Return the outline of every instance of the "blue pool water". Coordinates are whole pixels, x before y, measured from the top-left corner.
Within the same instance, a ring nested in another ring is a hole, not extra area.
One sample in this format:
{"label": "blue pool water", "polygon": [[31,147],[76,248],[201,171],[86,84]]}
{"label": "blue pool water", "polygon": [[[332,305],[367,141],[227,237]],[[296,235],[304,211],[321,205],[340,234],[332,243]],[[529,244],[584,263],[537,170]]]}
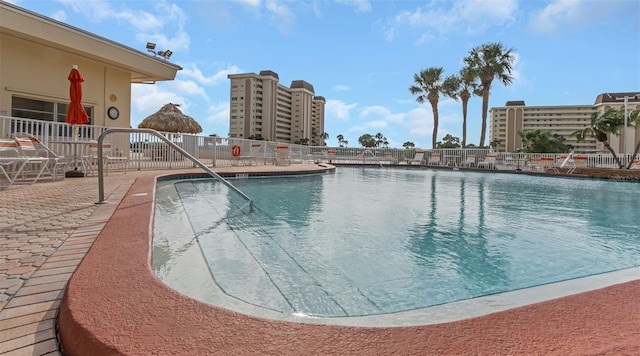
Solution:
{"label": "blue pool water", "polygon": [[175,279],[188,292],[190,280],[215,285],[223,294],[246,303],[285,313],[336,317],[394,313],[623,269],[640,265],[640,245],[638,217],[640,194],[635,183],[504,174],[408,169],[355,168],[337,168],[334,174],[231,180],[234,184],[254,200],[256,209],[249,213],[245,202],[223,185],[211,180],[181,180],[162,184],[158,189],[154,227],[154,268],[160,277],[169,276],[180,263],[196,260],[193,253],[188,258],[184,252],[196,249],[204,257],[206,268]]}

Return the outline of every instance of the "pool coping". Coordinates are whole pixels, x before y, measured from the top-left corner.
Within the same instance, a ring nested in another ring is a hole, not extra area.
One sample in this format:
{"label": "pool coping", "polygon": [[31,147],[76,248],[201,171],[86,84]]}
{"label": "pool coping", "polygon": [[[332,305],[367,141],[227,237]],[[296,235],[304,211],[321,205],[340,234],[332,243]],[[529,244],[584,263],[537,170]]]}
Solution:
{"label": "pool coping", "polygon": [[[636,340],[640,325],[640,280],[633,281],[473,318],[439,324],[397,327],[358,327],[289,322],[250,316],[202,303],[179,293],[162,283],[154,274],[151,267],[153,204],[156,180],[154,176],[140,178],[134,183],[68,283],[60,308],[58,321],[61,339],[65,354],[209,354],[219,352],[234,354],[369,354],[467,353],[482,354],[513,352],[560,354],[605,351],[609,350],[635,352],[640,351],[640,341]],[[618,303],[621,298],[630,302],[622,307]]]}

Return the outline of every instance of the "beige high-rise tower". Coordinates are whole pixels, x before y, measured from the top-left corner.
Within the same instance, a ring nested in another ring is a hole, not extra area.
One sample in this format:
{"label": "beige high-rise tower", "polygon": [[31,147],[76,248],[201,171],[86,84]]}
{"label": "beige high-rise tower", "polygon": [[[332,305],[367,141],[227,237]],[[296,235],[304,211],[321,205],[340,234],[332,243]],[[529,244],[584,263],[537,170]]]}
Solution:
{"label": "beige high-rise tower", "polygon": [[279,84],[278,74],[270,70],[263,70],[258,74],[252,73],[234,74],[228,75],[230,82],[230,106],[229,137],[233,138],[256,139],[263,139],[272,141],[292,143],[300,143],[312,145],[323,145],[325,98],[320,96],[316,96],[312,85],[302,80],[294,80],[289,88]]}
{"label": "beige high-rise tower", "polygon": [[[575,138],[570,136],[573,132],[580,130],[590,125],[591,115],[595,112],[601,113],[611,108],[619,109],[624,112],[625,106],[623,99],[627,96],[626,103],[628,114],[633,110],[640,110],[640,91],[629,93],[604,93],[597,96],[593,105],[537,106],[526,106],[524,101],[508,101],[504,107],[495,107],[490,109],[490,142],[499,142],[494,149],[501,152],[513,152],[522,147],[522,142],[518,133],[522,130],[526,131],[539,130],[547,131],[564,139],[564,143],[573,147],[576,153],[608,153],[601,143],[597,142],[595,138],[587,137],[584,142],[578,143]],[[640,138],[640,124],[638,128],[627,128],[618,136],[610,135],[608,140],[616,152],[621,154],[625,152],[631,154]]]}

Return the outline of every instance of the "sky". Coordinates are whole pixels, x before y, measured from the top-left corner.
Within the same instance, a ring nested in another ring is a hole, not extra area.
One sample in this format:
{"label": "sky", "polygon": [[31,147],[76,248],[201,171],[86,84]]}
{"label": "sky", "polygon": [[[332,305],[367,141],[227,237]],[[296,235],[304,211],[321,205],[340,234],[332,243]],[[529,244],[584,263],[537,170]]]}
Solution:
{"label": "sky", "polygon": [[[498,42],[513,49],[516,57],[512,84],[506,87],[494,79],[488,107],[503,107],[508,100],[524,100],[527,106],[593,104],[598,94],[610,92],[640,92],[640,0],[471,0],[453,1],[329,0],[201,0],[197,1],[135,0],[10,0],[14,4],[144,52],[148,41],[156,43],[156,50],[172,50],[169,61],[182,67],[173,81],[132,85],[131,123],[133,127],[168,103],[178,103],[184,113],[194,118],[203,128],[203,135],[228,136],[230,91],[228,75],[272,70],[279,75],[280,83],[288,88],[293,80],[303,80],[314,86],[315,94],[326,98],[325,131],[330,135],[326,145],[338,146],[337,135],[343,135],[351,147],[359,147],[358,139],[361,135],[382,133],[392,148],[409,141],[422,148],[430,148],[434,117],[429,103],[419,104],[409,90],[415,74],[428,67],[443,67],[445,75],[458,74],[470,50],[485,43]],[[438,142],[447,134],[462,138],[462,107],[460,102],[441,96],[439,103]],[[469,102],[467,142],[479,145],[481,125],[481,98],[474,97]]]}

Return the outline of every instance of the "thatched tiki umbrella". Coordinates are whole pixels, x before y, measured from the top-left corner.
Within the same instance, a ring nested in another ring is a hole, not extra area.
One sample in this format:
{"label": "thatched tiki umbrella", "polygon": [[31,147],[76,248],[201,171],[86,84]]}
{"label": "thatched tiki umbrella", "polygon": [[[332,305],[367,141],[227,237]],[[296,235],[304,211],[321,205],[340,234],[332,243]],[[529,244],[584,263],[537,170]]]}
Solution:
{"label": "thatched tiki umbrella", "polygon": [[202,127],[192,118],[182,113],[178,108],[179,104],[174,104],[170,103],[163,106],[160,110],[144,119],[138,126],[138,128],[150,128],[158,131],[180,133],[187,133],[196,134],[202,132]]}
{"label": "thatched tiki umbrella", "polygon": [[[169,103],[163,106],[160,110],[144,119],[138,126],[138,128],[148,128],[163,132],[196,134],[202,132],[202,127],[192,118],[182,113],[178,108],[178,104]],[[178,159],[182,159],[182,155],[176,156],[174,151],[163,145],[159,145],[153,151],[152,155],[153,159],[171,160]],[[181,137],[184,140],[187,137]]]}

